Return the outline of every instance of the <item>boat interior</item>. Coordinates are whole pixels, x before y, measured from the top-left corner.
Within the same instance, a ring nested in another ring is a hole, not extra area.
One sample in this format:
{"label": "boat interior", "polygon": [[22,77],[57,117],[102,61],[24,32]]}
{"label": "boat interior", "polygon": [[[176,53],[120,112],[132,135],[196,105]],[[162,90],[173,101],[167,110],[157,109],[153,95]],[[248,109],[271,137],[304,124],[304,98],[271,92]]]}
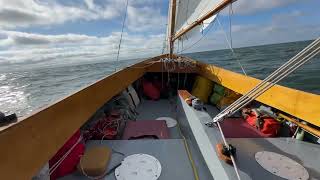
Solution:
{"label": "boat interior", "polygon": [[[295,173],[296,168],[291,169],[292,177],[297,177],[313,179],[320,179],[320,149],[317,143],[318,123],[310,116],[296,108],[292,111],[290,102],[302,98],[306,101],[305,106],[316,103],[319,96],[276,85],[265,94],[249,105],[253,108],[263,106],[282,117],[276,135],[267,136],[247,123],[241,111],[225,119],[220,123],[222,131],[215,125],[211,126],[205,125],[232,101],[224,104],[212,104],[208,97],[194,106],[189,101],[197,86],[209,88],[207,93],[212,94],[214,87],[221,87],[230,94],[235,95],[233,101],[256,84],[259,80],[186,58],[181,56],[179,62],[164,63],[162,59],[168,56],[163,55],[142,62],[119,71],[99,81],[23,119],[0,133],[0,140],[10,151],[0,148],[0,154],[7,166],[2,169],[4,177],[18,171],[17,178],[33,177],[49,162],[54,158],[76,132],[81,132],[82,142],[85,150],[96,147],[107,147],[112,150],[107,164],[103,164],[103,176],[96,176],[88,175],[79,165],[70,173],[55,177],[50,179],[125,179],[122,173],[129,173],[129,177],[138,176],[140,171],[136,170],[129,172],[120,172],[119,168],[125,157],[136,154],[147,154],[157,159],[161,173],[150,179],[159,179],[163,180],[176,179],[194,180],[203,179],[237,179],[235,165],[230,162],[230,157],[220,151],[219,145],[223,143],[222,132],[228,143],[233,146],[235,160],[241,179],[282,179],[280,170],[275,168],[271,172],[263,168],[257,161],[255,157],[257,152],[265,151],[278,153],[299,163],[307,170],[308,174]],[[303,129],[304,135],[303,139],[294,138],[287,122],[296,122],[298,118],[306,120],[308,125],[297,122]],[[313,111],[319,108],[312,105],[307,109]],[[158,93],[151,91],[155,86],[160,89]],[[204,80],[206,86],[201,86],[199,79]],[[155,169],[147,169],[149,173]],[[267,93],[273,94],[272,99]],[[284,104],[283,99],[289,99]],[[291,100],[285,96],[291,96]]]}
{"label": "boat interior", "polygon": [[[203,106],[203,109],[198,110],[187,104],[183,97],[185,92],[191,92],[196,78],[197,74],[191,73],[186,74],[172,73],[147,73],[132,84],[139,96],[140,102],[135,109],[136,115],[133,119],[125,121],[157,121],[163,117],[170,117],[176,120],[178,124],[173,127],[168,127],[168,134],[164,137],[149,134],[153,132],[146,132],[146,135],[136,137],[133,134],[131,138],[124,138],[123,132],[119,132],[121,135],[113,139],[100,139],[90,140],[86,143],[86,147],[105,146],[109,147],[116,152],[120,152],[127,156],[134,154],[148,154],[153,156],[160,161],[162,170],[159,179],[177,179],[182,178],[187,180],[200,179],[235,179],[237,178],[232,165],[222,159],[219,158],[219,153],[215,151],[216,145],[222,142],[221,135],[217,127],[209,127],[204,124],[211,121],[213,117],[219,113],[221,109],[214,105],[208,103]],[[320,174],[319,159],[315,159],[320,153],[319,145],[301,141],[291,138],[290,133],[285,125],[282,126],[280,131],[276,137],[266,137],[261,134],[255,129],[245,124],[245,121],[241,115],[236,115],[224,120],[222,124],[222,128],[229,143],[236,147],[236,160],[240,173],[241,179],[284,179],[276,175],[276,172],[271,173],[261,167],[255,159],[255,154],[260,151],[269,151],[281,154],[298,162],[306,168],[311,178],[309,179],[320,179]],[[168,85],[169,89],[157,100],[153,100],[145,96],[141,86],[143,79],[156,80],[160,80],[162,86]],[[99,119],[99,112],[109,112],[115,105],[116,100],[113,99],[102,107],[82,128],[85,129],[91,124]],[[110,171],[120,163],[123,159],[123,155],[114,153],[106,171]],[[71,179],[88,179],[82,173],[76,172],[61,178],[66,180]],[[115,173],[111,173],[104,177],[107,179],[116,179]],[[148,126],[148,123],[143,124]]]}

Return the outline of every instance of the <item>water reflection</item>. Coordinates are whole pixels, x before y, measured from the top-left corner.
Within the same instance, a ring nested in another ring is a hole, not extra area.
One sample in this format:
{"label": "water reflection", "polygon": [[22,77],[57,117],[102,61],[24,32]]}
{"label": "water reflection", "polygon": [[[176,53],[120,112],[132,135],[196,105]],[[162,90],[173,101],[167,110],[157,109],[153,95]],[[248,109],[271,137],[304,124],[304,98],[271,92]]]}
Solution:
{"label": "water reflection", "polygon": [[25,86],[14,85],[10,84],[15,80],[14,78],[8,79],[8,75],[6,74],[0,74],[0,111],[4,112],[6,114],[15,113],[19,116],[21,116],[27,114],[31,112],[30,110],[27,110],[31,107],[28,103],[27,97],[28,95],[24,92],[24,88]]}

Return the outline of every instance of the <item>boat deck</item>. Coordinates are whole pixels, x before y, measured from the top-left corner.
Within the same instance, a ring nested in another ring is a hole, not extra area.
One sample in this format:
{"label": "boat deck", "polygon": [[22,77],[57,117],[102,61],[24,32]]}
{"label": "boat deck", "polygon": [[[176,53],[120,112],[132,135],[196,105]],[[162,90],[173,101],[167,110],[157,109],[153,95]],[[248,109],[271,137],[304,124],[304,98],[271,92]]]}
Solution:
{"label": "boat deck", "polygon": [[[205,132],[205,137],[209,137],[207,143],[214,145],[222,140],[220,134],[216,128],[205,127],[204,122],[210,120],[212,116],[216,115],[218,111],[214,106],[206,106],[208,111],[197,111],[187,107],[177,98],[173,101],[162,99],[158,101],[142,100],[137,110],[139,114],[136,120],[153,120],[159,117],[167,117],[178,118],[182,132],[185,137],[194,161],[194,164],[198,171],[199,179],[208,180],[213,179],[211,172],[217,180],[222,178],[218,177],[227,177],[225,179],[236,179],[233,167],[223,162],[216,158],[216,152],[209,148],[212,152],[204,154],[201,148],[209,144],[201,144],[197,141],[188,119],[190,118],[199,125],[197,131],[201,132]],[[319,146],[304,142],[302,142],[288,138],[228,138],[227,140],[237,148],[237,155],[236,160],[242,179],[283,179],[266,171],[255,161],[254,154],[259,151],[270,151],[282,154],[302,164],[309,172],[311,179],[320,179],[320,151]],[[149,154],[157,158],[161,162],[162,170],[159,180],[169,180],[174,179],[195,180],[193,170],[178,126],[170,128],[170,139],[158,140],[115,140],[89,141],[86,147],[95,146],[107,146],[123,153],[127,156],[132,154],[143,153]],[[112,159],[108,167],[110,169],[122,161],[122,157],[118,154],[113,154]],[[77,179],[88,179],[78,173],[61,178],[66,180]],[[114,172],[103,179],[115,180]],[[207,157],[211,158],[212,162],[208,164]],[[215,169],[214,173],[212,173],[212,169]],[[199,142],[204,143],[205,141]]]}

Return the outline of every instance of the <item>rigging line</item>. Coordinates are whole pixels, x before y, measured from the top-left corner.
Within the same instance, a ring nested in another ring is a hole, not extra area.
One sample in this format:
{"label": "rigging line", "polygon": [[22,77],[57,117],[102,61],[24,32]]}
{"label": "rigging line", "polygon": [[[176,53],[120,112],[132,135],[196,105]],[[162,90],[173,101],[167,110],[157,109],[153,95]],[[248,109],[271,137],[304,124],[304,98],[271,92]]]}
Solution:
{"label": "rigging line", "polygon": [[[241,180],[239,172],[237,166],[234,156],[230,153],[230,157],[233,164],[233,166],[235,170],[235,172],[237,176],[238,180]],[[221,135],[222,139],[224,143],[228,150],[230,148],[229,144],[227,142],[227,140],[226,140],[223,132],[219,122],[217,122],[217,125],[219,129],[219,131]]]}
{"label": "rigging line", "polygon": [[258,97],[266,91],[272,87],[278,82],[284,78],[292,72],[308,61],[320,52],[320,47],[318,48],[304,58],[304,60],[295,67],[290,69],[291,70],[286,70],[286,74],[280,77],[277,77],[275,81],[271,83],[268,83],[266,87],[265,87],[252,97],[249,97],[248,101],[241,104],[237,107],[233,109],[232,108],[232,112],[236,111],[240,109],[249,103],[253,100]]}
{"label": "rigging line", "polygon": [[208,33],[214,25],[216,23],[212,23],[206,32],[202,34],[201,38],[197,41],[191,45],[186,48],[181,50],[179,53],[181,53],[185,51],[186,50],[190,49],[191,48],[202,40]]}
{"label": "rigging line", "polygon": [[229,30],[230,42],[231,47],[233,48],[232,32],[232,21],[231,17],[233,14],[232,3],[230,3],[229,8],[229,28],[230,26]]}
{"label": "rigging line", "polygon": [[[243,100],[237,101],[236,101],[233,103],[228,107],[217,115],[215,118],[218,116],[224,116],[225,113],[229,114],[235,112],[236,109],[240,109],[250,102],[254,99],[258,97],[263,93],[269,89],[285,77],[287,77],[285,75],[290,73],[292,72],[299,67],[316,55],[320,51],[320,47],[309,54],[305,57],[299,62],[296,63],[292,69],[291,67],[281,74],[282,75],[277,77],[271,82],[267,82],[267,86],[265,86],[259,89],[253,93],[249,94],[250,93],[244,94],[246,95],[242,96],[247,98],[238,98]],[[250,96],[248,96],[252,94],[254,95]]]}
{"label": "rigging line", "polygon": [[247,76],[246,72],[239,59],[235,53],[228,39],[227,34],[224,29],[221,23],[220,23],[218,15],[217,14],[216,20],[217,18],[218,23],[220,26],[223,32],[226,39],[227,45],[228,43],[229,48],[231,51],[236,60],[240,66],[241,69],[244,75]]}
{"label": "rigging line", "polygon": [[[123,33],[124,28],[127,14],[128,4],[128,0],[126,0],[126,7],[124,17],[123,19],[121,33],[118,47],[117,58],[116,60],[118,63],[119,66],[119,57],[121,45]],[[116,65],[115,67],[115,72],[116,70]]]}
{"label": "rigging line", "polygon": [[[262,81],[255,87],[241,97],[217,115],[213,120],[213,122],[219,121],[221,119],[225,116],[234,112],[235,109],[239,109],[238,107],[241,106],[240,109],[244,107],[243,103],[248,103],[248,98],[250,104],[250,100],[254,99],[259,96],[285,77],[292,72],[298,68],[312,58],[318,53],[320,52],[320,47],[317,48],[308,54],[306,53],[319,45],[320,41],[320,38],[319,38],[310,44],[287,62],[275,71]],[[303,57],[302,59],[300,58]],[[270,82],[268,81],[271,80]]]}
{"label": "rigging line", "polygon": [[[265,86],[266,83],[274,81],[274,77],[278,76],[284,73],[277,73],[282,71],[286,68],[288,68],[288,66],[294,64],[292,63],[298,61],[298,58],[300,58],[302,54],[314,47],[319,39],[312,43],[307,47],[300,52],[290,60],[275,71],[272,73],[266,78],[262,81],[254,88],[248,92],[243,96],[233,103],[235,104],[250,96],[258,90]],[[229,108],[233,107],[231,106],[226,109],[226,110]]]}
{"label": "rigging line", "polygon": [[[272,73],[262,81],[254,88],[252,89],[243,96],[236,101],[234,102],[236,103],[242,101],[243,99],[248,97],[254,93],[258,90],[262,88],[266,83],[274,81],[274,77],[278,76],[283,74],[283,72],[280,72],[284,70],[297,61],[302,61],[298,59],[304,54],[304,53],[308,51],[317,46],[318,43],[320,43],[320,38],[316,40],[301,51],[287,62],[280,67]],[[230,108],[229,106],[228,108]],[[226,108],[225,110],[227,110]],[[278,73],[279,72],[281,73]]]}
{"label": "rigging line", "polygon": [[[166,49],[167,39],[167,32],[164,37],[163,47],[162,52],[163,55],[165,50]],[[168,24],[166,24],[166,30],[168,28]]]}

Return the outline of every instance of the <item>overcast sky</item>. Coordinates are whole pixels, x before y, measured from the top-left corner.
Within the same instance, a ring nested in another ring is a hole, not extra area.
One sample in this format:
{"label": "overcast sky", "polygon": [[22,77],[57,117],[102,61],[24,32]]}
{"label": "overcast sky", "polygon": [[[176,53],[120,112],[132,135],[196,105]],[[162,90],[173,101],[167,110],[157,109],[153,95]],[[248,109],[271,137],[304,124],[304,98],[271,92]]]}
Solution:
{"label": "overcast sky", "polygon": [[[114,60],[117,50],[126,0],[0,0],[0,65],[26,63],[65,62],[69,63],[78,62]],[[233,4],[232,29],[232,38],[234,47],[239,47],[293,41],[314,39],[320,35],[320,0],[239,0]],[[129,0],[127,21],[125,25],[122,48],[120,54],[120,59],[137,58],[161,54],[165,37],[168,7],[168,0]],[[185,52],[192,52],[228,48],[223,31],[229,32],[228,8],[219,14],[219,18],[222,27],[215,21],[206,37],[193,47]],[[186,48],[201,37],[201,33],[183,44]]]}

